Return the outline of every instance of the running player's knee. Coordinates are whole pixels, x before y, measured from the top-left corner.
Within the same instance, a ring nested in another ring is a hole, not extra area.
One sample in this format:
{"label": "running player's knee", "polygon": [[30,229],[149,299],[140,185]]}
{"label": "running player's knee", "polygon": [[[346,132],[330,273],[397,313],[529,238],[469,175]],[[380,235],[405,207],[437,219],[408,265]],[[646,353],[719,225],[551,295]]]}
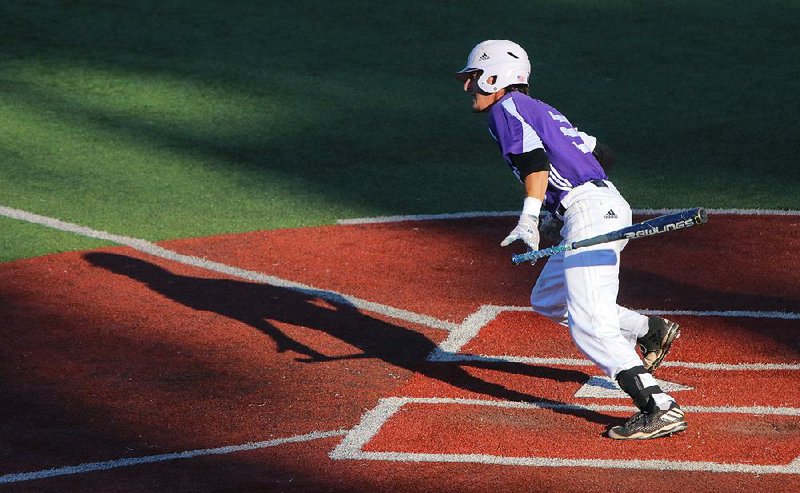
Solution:
{"label": "running player's knee", "polygon": [[533,311],[560,324],[566,324],[567,316],[567,308],[564,297],[559,289],[554,289],[546,283],[542,284],[537,282],[530,294],[530,301]]}

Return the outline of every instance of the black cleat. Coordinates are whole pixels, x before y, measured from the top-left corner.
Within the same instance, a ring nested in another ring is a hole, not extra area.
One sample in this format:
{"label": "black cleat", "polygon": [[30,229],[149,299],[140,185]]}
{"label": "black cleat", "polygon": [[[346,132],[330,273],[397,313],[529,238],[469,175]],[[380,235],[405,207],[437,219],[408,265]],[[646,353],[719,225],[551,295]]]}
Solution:
{"label": "black cleat", "polygon": [[646,335],[636,340],[642,352],[643,366],[648,372],[653,373],[662,362],[669,351],[672,344],[680,335],[679,325],[661,317],[651,316],[648,320],[648,325],[649,329]]}
{"label": "black cleat", "polygon": [[684,417],[684,413],[678,405],[673,401],[669,409],[665,410],[658,409],[654,412],[648,413],[641,411],[637,413],[632,417],[623,425],[611,428],[608,432],[608,436],[613,439],[622,440],[640,440],[657,438],[671,435],[686,429],[688,425]]}

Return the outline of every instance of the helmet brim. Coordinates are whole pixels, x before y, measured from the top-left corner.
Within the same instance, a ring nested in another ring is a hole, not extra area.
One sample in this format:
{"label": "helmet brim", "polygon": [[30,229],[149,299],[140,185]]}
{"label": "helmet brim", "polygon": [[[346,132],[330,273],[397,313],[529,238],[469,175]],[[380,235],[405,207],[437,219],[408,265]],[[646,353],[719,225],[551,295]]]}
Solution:
{"label": "helmet brim", "polygon": [[461,70],[454,75],[459,81],[465,82],[472,77],[472,74],[479,73],[479,78],[483,71],[484,70],[478,68],[470,67],[466,67]]}

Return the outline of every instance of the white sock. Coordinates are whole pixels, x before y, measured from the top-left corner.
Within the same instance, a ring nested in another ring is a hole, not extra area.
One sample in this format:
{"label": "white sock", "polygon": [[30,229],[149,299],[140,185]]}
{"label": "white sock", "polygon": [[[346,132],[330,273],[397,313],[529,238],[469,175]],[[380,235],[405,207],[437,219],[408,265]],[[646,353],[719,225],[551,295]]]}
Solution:
{"label": "white sock", "polygon": [[670,407],[673,402],[675,402],[674,398],[669,395],[665,393],[659,393],[657,394],[653,394],[652,397],[655,401],[657,406],[660,410],[666,410]]}

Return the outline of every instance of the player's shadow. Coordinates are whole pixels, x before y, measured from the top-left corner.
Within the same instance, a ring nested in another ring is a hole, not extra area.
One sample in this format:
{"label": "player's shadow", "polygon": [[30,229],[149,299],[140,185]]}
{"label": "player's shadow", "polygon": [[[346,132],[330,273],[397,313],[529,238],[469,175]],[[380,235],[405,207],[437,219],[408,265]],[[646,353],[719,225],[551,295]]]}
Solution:
{"label": "player's shadow", "polygon": [[[616,424],[620,418],[588,410],[574,408],[560,402],[517,391],[496,383],[483,380],[469,373],[464,366],[488,369],[564,382],[585,383],[590,376],[580,371],[498,361],[438,362],[425,360],[437,345],[419,332],[366,315],[342,297],[330,292],[286,288],[265,284],[225,279],[211,279],[178,275],[150,262],[124,255],[92,252],[83,257],[93,265],[138,281],[158,293],[192,309],[216,313],[248,325],[268,335],[275,343],[278,352],[291,351],[299,355],[297,361],[312,363],[361,358],[374,358],[472,392],[510,401],[542,403],[558,412],[576,416],[604,425]],[[329,356],[290,337],[270,321],[280,322],[324,332],[359,349],[358,354]]]}

